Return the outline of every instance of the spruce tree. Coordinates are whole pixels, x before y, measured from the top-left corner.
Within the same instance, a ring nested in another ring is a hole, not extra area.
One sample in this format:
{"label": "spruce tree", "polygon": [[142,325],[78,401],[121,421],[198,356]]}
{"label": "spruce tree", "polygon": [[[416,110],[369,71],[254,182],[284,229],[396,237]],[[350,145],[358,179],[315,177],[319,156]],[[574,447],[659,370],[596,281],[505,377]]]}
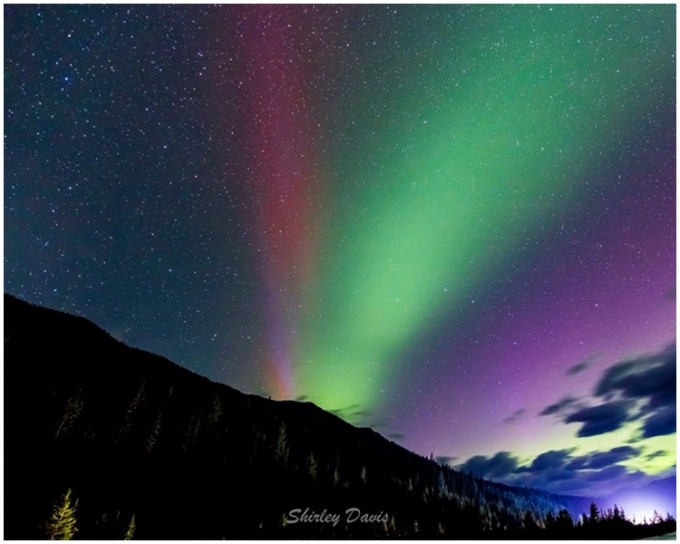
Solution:
{"label": "spruce tree", "polygon": [[590,514],[588,518],[589,522],[592,524],[597,524],[600,518],[600,514],[599,510],[597,506],[594,502],[591,502],[590,509]]}
{"label": "spruce tree", "polygon": [[81,386],[77,393],[76,393],[67,400],[60,420],[55,432],[55,438],[58,438],[62,435],[67,433],[73,426],[76,420],[80,415],[84,404],[82,399],[83,387]]}
{"label": "spruce tree", "polygon": [[71,540],[77,531],[76,524],[76,513],[78,501],[72,502],[72,490],[69,488],[61,498],[54,506],[52,514],[46,525],[48,539],[53,540]]}
{"label": "spruce tree", "polygon": [[155,447],[158,440],[162,423],[162,411],[156,419],[156,420],[145,443],[145,450],[147,454],[151,453]]}
{"label": "spruce tree", "polygon": [[307,471],[312,481],[316,481],[318,473],[318,463],[314,455],[312,453],[307,457],[306,464]]}
{"label": "spruce tree", "polygon": [[556,521],[556,528],[561,531],[569,531],[574,528],[574,523],[572,518],[570,514],[567,509],[562,509],[558,514]]}
{"label": "spruce tree", "polygon": [[135,515],[133,515],[125,533],[124,540],[129,540],[133,539],[135,530],[136,528]]}
{"label": "spruce tree", "polygon": [[220,419],[223,412],[221,400],[219,395],[216,395],[212,405],[211,411],[208,417],[208,424],[212,425],[216,424]]}
{"label": "spruce tree", "polygon": [[285,467],[288,461],[289,452],[286,429],[285,423],[282,422],[279,427],[278,430],[277,440],[275,450],[275,457],[276,461],[280,463]]}

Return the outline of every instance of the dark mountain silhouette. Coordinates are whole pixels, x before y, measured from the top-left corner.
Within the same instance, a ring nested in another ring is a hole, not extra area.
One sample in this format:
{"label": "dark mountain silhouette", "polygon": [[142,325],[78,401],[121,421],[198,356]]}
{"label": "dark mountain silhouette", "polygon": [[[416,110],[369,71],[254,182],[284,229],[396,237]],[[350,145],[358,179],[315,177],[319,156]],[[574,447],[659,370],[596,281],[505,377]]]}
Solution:
{"label": "dark mountain silhouette", "polygon": [[[500,485],[467,475],[405,450],[370,429],[356,428],[310,403],[274,401],[242,393],[192,373],[159,356],[123,345],[88,320],[30,304],[5,294],[5,539],[37,539],[56,536],[89,539],[125,539],[322,538],[468,538],[565,537],[578,513],[588,510],[589,499],[557,496],[535,490]],[[589,537],[584,528],[576,537]]]}

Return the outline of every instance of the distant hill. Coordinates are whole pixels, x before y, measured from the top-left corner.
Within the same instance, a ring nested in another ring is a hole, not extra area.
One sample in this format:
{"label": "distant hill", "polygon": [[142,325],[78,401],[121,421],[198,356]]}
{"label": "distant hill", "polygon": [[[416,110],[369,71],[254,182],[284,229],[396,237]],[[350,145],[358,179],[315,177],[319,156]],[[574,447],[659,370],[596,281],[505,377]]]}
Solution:
{"label": "distant hill", "polygon": [[[647,511],[646,517],[649,519],[653,518],[655,508],[662,517],[669,513],[675,516],[676,512],[676,477],[670,477],[664,479],[655,481],[641,487],[635,488],[625,488],[618,491],[607,496],[595,499],[602,508],[609,508],[617,505],[630,513],[638,511]],[[646,506],[654,504],[654,508]]]}
{"label": "distant hill", "polygon": [[40,539],[75,526],[77,539],[124,539],[321,538],[519,538],[546,525],[545,520],[565,509],[574,516],[587,509],[591,500],[496,484],[455,471],[408,451],[371,430],[353,426],[310,403],[278,402],[242,393],[192,373],[159,356],[123,344],[86,319],[35,306],[5,294],[5,539]]}

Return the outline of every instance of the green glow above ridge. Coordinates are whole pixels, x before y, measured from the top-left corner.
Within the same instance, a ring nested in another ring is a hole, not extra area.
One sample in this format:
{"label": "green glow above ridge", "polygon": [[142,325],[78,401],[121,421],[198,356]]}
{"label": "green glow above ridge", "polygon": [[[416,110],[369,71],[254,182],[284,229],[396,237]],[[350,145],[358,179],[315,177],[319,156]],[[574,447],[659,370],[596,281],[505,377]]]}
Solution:
{"label": "green glow above ridge", "polygon": [[[354,118],[365,121],[355,135],[360,143],[335,158],[341,192],[354,192],[353,205],[341,203],[341,193],[335,195],[337,213],[327,226],[330,243],[322,257],[319,292],[307,294],[318,303],[307,315],[294,357],[298,390],[326,409],[370,408],[378,403],[380,385],[400,378],[402,370],[394,362],[401,352],[444,312],[462,304],[471,289],[482,284],[503,257],[519,249],[535,226],[547,222],[578,196],[596,163],[609,160],[602,142],[613,134],[625,142],[626,120],[643,113],[647,103],[640,99],[640,89],[649,78],[661,77],[669,59],[656,59],[657,44],[644,43],[645,32],[660,24],[660,13],[674,21],[674,10],[624,6],[484,7],[474,11],[475,35],[448,35],[443,26],[434,33],[442,42],[436,52],[463,51],[453,62],[445,59],[406,72],[387,60],[385,73],[372,76],[391,84],[381,97],[357,95],[346,107],[354,109]],[[382,100],[383,115],[375,116],[370,105]],[[436,96],[423,95],[423,89],[438,89]],[[400,90],[395,83],[407,73]]]}

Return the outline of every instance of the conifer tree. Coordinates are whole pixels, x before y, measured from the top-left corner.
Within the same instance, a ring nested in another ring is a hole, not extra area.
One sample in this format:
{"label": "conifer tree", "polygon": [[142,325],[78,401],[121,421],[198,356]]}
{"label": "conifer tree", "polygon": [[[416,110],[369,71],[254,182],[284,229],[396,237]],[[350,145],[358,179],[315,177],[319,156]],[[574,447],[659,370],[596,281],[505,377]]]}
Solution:
{"label": "conifer tree", "polygon": [[135,515],[133,515],[127,528],[125,533],[124,540],[129,540],[133,539],[135,530],[136,528]]}
{"label": "conifer tree", "polygon": [[137,418],[138,410],[141,404],[146,399],[145,390],[146,382],[142,381],[138,390],[135,396],[131,401],[127,408],[123,418],[123,422],[119,428],[117,434],[117,442],[121,441],[131,430],[133,427]]}
{"label": "conifer tree", "polygon": [[61,420],[60,421],[55,432],[55,438],[67,433],[72,427],[82,411],[83,405],[82,395],[83,387],[81,386],[77,393],[76,393],[68,399],[65,405]]}
{"label": "conifer tree", "polygon": [[189,451],[193,450],[197,440],[200,431],[201,423],[201,418],[200,414],[196,412],[192,416],[187,427],[187,428],[183,444],[183,448],[185,451]]}
{"label": "conifer tree", "polygon": [[72,491],[70,487],[57,503],[55,503],[52,514],[46,525],[48,539],[53,540],[71,540],[77,531],[76,522],[76,513],[78,501],[72,502]]}
{"label": "conifer tree", "polygon": [[316,481],[318,473],[318,464],[316,459],[314,455],[310,454],[307,458],[306,463],[307,471],[312,480],[312,481]]}
{"label": "conifer tree", "polygon": [[568,510],[563,509],[559,511],[555,524],[557,529],[561,531],[568,531],[574,528],[574,523],[572,518]]}
{"label": "conifer tree", "polygon": [[216,396],[213,402],[211,411],[208,417],[208,424],[212,425],[218,422],[221,417],[223,412],[221,400],[219,395]]}
{"label": "conifer tree", "polygon": [[546,517],[545,524],[546,522],[546,529],[551,530],[555,529],[556,525],[556,521],[554,516],[552,512],[549,512]]}
{"label": "conifer tree", "polygon": [[284,466],[286,466],[288,461],[289,454],[289,450],[287,442],[287,436],[285,423],[282,422],[279,427],[278,432],[275,453],[275,459],[279,462]]}
{"label": "conifer tree", "polygon": [[146,441],[145,446],[145,450],[148,455],[153,451],[158,440],[160,434],[160,430],[162,423],[162,411],[158,416],[154,424]]}

